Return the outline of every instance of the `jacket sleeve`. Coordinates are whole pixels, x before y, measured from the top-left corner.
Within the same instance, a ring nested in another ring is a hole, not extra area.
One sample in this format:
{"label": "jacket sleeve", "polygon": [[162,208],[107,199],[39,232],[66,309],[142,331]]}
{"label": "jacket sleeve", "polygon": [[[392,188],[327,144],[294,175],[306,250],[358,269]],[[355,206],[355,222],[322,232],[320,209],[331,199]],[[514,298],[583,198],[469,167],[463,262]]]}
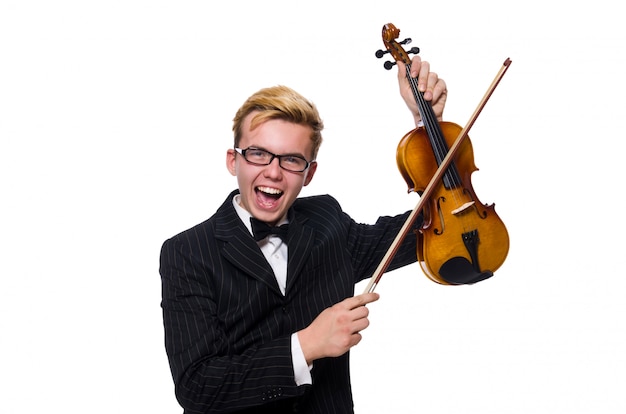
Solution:
{"label": "jacket sleeve", "polygon": [[[378,218],[375,224],[366,224],[358,223],[344,213],[338,203],[335,206],[337,210],[336,216],[342,217],[341,222],[347,235],[346,244],[351,256],[352,265],[355,271],[355,282],[371,277],[374,272],[386,254],[410,215],[410,211],[394,216],[382,216]],[[422,224],[422,214],[416,217],[412,227],[405,236],[393,257],[386,271],[390,271],[417,262],[417,254],[418,233],[416,229]]]}
{"label": "jacket sleeve", "polygon": [[[375,224],[368,224],[358,223],[345,212],[335,198],[329,195],[323,195],[300,199],[296,201],[295,208],[309,219],[308,223],[317,229],[318,237],[336,241],[348,255],[353,273],[353,283],[358,282],[371,276],[378,266],[401,229],[410,215],[410,211],[396,216],[380,216]],[[387,270],[390,271],[417,261],[417,233],[411,229],[402,242]],[[416,219],[413,227],[417,228],[423,219],[420,213]]]}
{"label": "jacket sleeve", "polygon": [[[362,275],[359,280],[370,277],[383,259],[408,218],[409,218],[410,212],[395,216],[380,216],[374,225],[367,225],[352,223],[349,235],[349,245],[352,252],[353,264],[358,274]],[[417,262],[417,246],[418,240],[417,227],[415,223],[401,242],[386,271],[390,271]],[[423,217],[419,215],[416,219],[416,223],[421,223]]]}

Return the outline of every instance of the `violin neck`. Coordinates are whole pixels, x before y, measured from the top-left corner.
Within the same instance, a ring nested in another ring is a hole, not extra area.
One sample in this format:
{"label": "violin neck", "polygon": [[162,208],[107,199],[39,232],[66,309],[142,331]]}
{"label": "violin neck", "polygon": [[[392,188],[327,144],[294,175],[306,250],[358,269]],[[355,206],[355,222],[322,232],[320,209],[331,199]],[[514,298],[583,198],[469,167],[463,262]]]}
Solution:
{"label": "violin neck", "polygon": [[[418,79],[414,78],[410,75],[411,65],[407,63],[406,68],[406,75],[409,82],[422,119],[423,124],[429,138],[434,155],[438,166],[442,163],[449,150],[437,118],[430,102],[426,101],[423,96],[423,93],[418,90]],[[454,164],[455,163],[451,163],[442,178],[443,185],[449,189],[458,187],[461,183],[460,175]]]}

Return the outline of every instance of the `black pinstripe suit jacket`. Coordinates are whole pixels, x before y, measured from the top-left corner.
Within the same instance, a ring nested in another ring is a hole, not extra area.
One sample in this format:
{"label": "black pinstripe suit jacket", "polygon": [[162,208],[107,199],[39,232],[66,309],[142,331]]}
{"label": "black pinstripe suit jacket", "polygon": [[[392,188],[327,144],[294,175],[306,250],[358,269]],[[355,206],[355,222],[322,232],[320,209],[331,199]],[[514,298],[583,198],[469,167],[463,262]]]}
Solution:
{"label": "black pinstripe suit jacket", "polygon": [[[162,301],[166,349],[175,385],[176,397],[187,413],[235,412],[248,413],[282,413],[295,412],[328,414],[353,412],[349,370],[349,354],[315,361],[311,372],[313,385],[295,386],[290,341],[291,334],[309,325],[322,310],[354,294],[354,283],[371,276],[407,218],[407,214],[395,217],[382,217],[373,225],[358,224],[342,211],[336,200],[328,195],[297,199],[290,212],[291,221],[287,242],[289,253],[286,293],[282,296],[271,268],[232,205],[234,191],[210,219],[166,241],[161,252]],[[390,270],[416,261],[416,237],[410,234],[394,257]]]}

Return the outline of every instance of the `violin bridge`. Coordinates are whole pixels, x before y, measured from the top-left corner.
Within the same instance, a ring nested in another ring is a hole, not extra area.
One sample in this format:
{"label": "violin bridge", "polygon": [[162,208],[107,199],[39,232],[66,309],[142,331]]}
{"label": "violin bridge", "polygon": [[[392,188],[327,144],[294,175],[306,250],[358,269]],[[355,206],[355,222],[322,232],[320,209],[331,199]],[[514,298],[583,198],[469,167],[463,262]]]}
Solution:
{"label": "violin bridge", "polygon": [[468,209],[474,206],[475,202],[474,201],[470,201],[463,204],[463,205],[451,211],[451,214],[456,215],[460,214],[464,212]]}

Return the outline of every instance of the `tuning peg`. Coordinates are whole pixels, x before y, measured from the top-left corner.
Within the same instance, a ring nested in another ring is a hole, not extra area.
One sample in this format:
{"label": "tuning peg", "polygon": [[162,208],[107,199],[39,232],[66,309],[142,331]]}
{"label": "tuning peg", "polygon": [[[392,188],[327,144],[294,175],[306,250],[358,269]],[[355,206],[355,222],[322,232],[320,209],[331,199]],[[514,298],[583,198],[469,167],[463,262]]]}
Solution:
{"label": "tuning peg", "polygon": [[386,61],[384,64],[384,68],[387,70],[393,69],[391,68],[396,65],[396,62]]}
{"label": "tuning peg", "polygon": [[412,48],[406,52],[409,54],[419,54],[420,50],[419,47],[414,47]]}
{"label": "tuning peg", "polygon": [[378,58],[381,58],[386,54],[390,52],[387,50],[384,51],[380,49],[375,52],[375,56]]}

